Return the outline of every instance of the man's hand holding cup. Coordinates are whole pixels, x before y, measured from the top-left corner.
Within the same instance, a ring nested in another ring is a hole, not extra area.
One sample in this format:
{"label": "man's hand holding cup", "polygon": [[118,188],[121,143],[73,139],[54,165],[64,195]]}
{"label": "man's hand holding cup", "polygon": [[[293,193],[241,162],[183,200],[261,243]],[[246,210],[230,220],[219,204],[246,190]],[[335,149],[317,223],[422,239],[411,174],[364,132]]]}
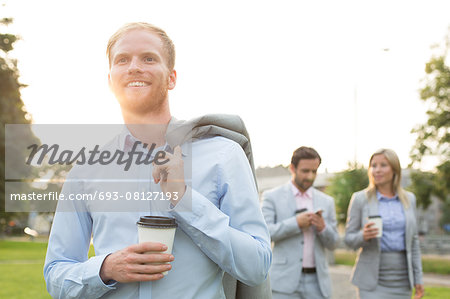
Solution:
{"label": "man's hand holding cup", "polygon": [[[164,277],[163,272],[171,270],[171,265],[167,264],[175,259],[172,254],[161,253],[167,250],[167,246],[163,244],[154,242],[146,242],[144,243],[132,245],[109,255],[105,258],[100,271],[100,278],[106,283],[112,280],[125,283],[130,282],[149,281],[158,280]],[[153,252],[150,254],[146,254],[149,252]]]}

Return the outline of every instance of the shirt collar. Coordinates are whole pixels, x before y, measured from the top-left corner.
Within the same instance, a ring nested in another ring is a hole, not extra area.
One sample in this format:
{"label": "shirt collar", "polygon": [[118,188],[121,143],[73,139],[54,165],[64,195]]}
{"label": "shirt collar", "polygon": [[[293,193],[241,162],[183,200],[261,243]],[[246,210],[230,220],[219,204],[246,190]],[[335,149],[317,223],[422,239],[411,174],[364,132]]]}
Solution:
{"label": "shirt collar", "polygon": [[312,199],[312,187],[308,188],[305,192],[302,193],[295,185],[291,180],[291,189],[295,197],[298,196],[305,197],[309,199]]}
{"label": "shirt collar", "polygon": [[397,194],[393,197],[390,198],[383,195],[377,190],[376,193],[377,199],[380,201],[391,201],[398,200],[398,196]]}
{"label": "shirt collar", "polygon": [[126,125],[124,125],[124,127],[122,130],[122,131],[119,136],[119,149],[120,149],[126,152],[131,150],[131,148],[134,142],[138,140],[131,134]]}
{"label": "shirt collar", "polygon": [[[124,128],[119,136],[119,148],[123,150],[124,152],[128,152],[132,150],[133,144],[139,140],[135,137],[132,134],[128,129],[129,128],[125,125],[124,124]],[[161,150],[168,152],[172,154],[173,150],[170,146],[167,142],[162,146],[155,149],[154,152],[155,153]],[[143,149],[142,143],[140,144],[139,144],[137,148],[139,149]],[[182,150],[182,156],[185,157],[187,156]]]}

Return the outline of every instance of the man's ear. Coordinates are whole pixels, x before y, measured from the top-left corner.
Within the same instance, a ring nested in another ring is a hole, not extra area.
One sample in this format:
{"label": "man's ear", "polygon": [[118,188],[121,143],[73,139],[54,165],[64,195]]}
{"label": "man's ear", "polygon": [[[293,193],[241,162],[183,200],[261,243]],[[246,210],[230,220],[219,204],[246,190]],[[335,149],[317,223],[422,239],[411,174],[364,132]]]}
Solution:
{"label": "man's ear", "polygon": [[171,90],[175,88],[177,79],[177,75],[176,70],[172,70],[169,75],[168,89]]}
{"label": "man's ear", "polygon": [[292,175],[293,174],[295,173],[295,168],[293,164],[291,163],[289,167],[289,169]]}

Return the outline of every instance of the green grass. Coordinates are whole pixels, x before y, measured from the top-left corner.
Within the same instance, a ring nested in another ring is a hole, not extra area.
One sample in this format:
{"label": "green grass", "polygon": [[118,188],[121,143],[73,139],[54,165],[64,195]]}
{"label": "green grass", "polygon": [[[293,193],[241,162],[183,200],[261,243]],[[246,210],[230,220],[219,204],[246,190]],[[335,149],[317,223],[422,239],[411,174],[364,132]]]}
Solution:
{"label": "green grass", "polygon": [[47,243],[29,242],[0,241],[0,261],[23,260],[37,260],[42,261],[45,256],[47,247]]}
{"label": "green grass", "polygon": [[[422,257],[422,263],[423,271],[427,273],[431,273],[442,274],[446,275],[450,274],[450,259],[444,259],[428,257]],[[356,258],[356,252],[348,251],[339,251],[335,253],[335,260],[336,264],[348,265],[353,266]]]}
{"label": "green grass", "polygon": [[356,253],[351,251],[336,251],[335,253],[334,251],[335,263],[337,264],[353,266],[356,258]]}
{"label": "green grass", "polygon": [[[43,276],[43,267],[47,244],[48,243],[0,241],[0,298],[28,299],[29,298],[37,299],[46,298],[51,298],[47,293]],[[437,273],[450,274],[450,260],[424,258],[423,265],[426,272],[433,271]],[[450,298],[450,288],[434,287],[426,287],[426,294],[424,298],[445,299]],[[335,259],[337,264],[353,265],[357,253],[351,252],[340,251],[335,253]],[[94,256],[94,249],[91,245],[89,252],[89,256]]]}
{"label": "green grass", "polygon": [[[0,241],[0,298],[28,299],[29,298],[38,299],[51,297],[47,292],[43,275],[43,269],[46,251],[48,243],[26,242]],[[89,257],[94,256],[94,249],[91,245],[89,252]]]}
{"label": "green grass", "polygon": [[450,288],[436,287],[429,287],[425,286],[425,295],[423,298],[442,299],[446,299],[450,298]]}
{"label": "green grass", "polygon": [[47,292],[43,276],[43,262],[35,264],[0,264],[0,298],[28,299],[29,298],[37,299],[44,298],[52,298]]}
{"label": "green grass", "polygon": [[[450,274],[450,260],[444,260],[436,258],[423,258],[422,260],[423,270],[424,272],[431,273],[446,274]],[[450,298],[450,295],[449,297],[446,298]]]}
{"label": "green grass", "polygon": [[[425,257],[422,260],[423,268],[424,272],[443,274],[450,274],[450,260],[447,260]],[[438,287],[433,287],[425,286],[425,296],[422,298],[442,299],[446,299],[450,298],[450,288]],[[356,253],[351,251],[336,251],[335,254],[335,260],[336,264],[346,265],[353,266],[356,258]]]}

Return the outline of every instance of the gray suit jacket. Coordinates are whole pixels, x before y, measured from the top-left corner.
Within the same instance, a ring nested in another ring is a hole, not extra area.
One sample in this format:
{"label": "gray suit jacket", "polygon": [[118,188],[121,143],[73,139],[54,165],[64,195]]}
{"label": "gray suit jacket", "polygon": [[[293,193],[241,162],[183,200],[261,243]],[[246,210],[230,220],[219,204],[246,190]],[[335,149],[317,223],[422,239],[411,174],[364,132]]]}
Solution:
{"label": "gray suit jacket", "polygon": [[[302,275],[303,239],[303,235],[302,230],[298,227],[295,216],[296,206],[296,201],[291,189],[291,182],[274,189],[264,192],[263,199],[262,210],[271,235],[271,239],[274,243],[273,254],[273,262],[270,270],[271,286],[273,290],[286,293],[292,293],[296,291]],[[339,241],[339,237],[336,226],[336,221],[335,206],[333,198],[313,188],[312,198],[314,209],[321,208],[324,210],[323,215],[327,227],[320,234],[315,231],[314,254],[318,279],[321,291],[324,296],[331,296],[331,282],[328,271],[328,263],[325,248],[332,250],[336,247]]]}
{"label": "gray suit jacket", "polygon": [[187,141],[193,141],[204,138],[216,136],[221,136],[234,141],[241,146],[246,155],[253,173],[255,181],[255,185],[257,183],[251,145],[250,138],[244,123],[242,119],[238,115],[222,114],[208,114],[189,120],[179,120],[173,117],[170,121],[166,133],[166,139],[169,145],[173,148],[186,142]]}
{"label": "gray suit jacket", "polygon": [[[372,290],[376,288],[378,282],[378,278],[380,258],[380,238],[375,238],[364,242],[362,229],[368,220],[368,216],[378,215],[378,199],[374,197],[368,200],[365,190],[362,190],[353,194],[348,210],[345,239],[345,243],[350,247],[354,249],[359,249],[355,266],[354,266],[351,278],[352,283],[358,287],[365,290]],[[406,229],[405,236],[407,259],[408,271],[411,288],[416,284],[422,284],[422,271],[421,256],[419,244],[415,214],[416,214],[416,200],[414,194],[407,192],[407,196],[409,200],[410,204],[409,208],[404,210],[406,222]]]}
{"label": "gray suit jacket", "polygon": [[[250,138],[243,121],[238,115],[216,114],[209,114],[189,120],[178,120],[172,117],[167,129],[166,135],[166,139],[169,145],[173,148],[186,142],[216,136],[221,136],[232,140],[236,142],[242,147],[247,157],[253,173],[256,182],[255,170],[253,160]],[[223,282],[224,292],[227,299],[272,299],[270,283],[268,278],[260,285],[251,287],[237,280],[226,272],[223,277]]]}

